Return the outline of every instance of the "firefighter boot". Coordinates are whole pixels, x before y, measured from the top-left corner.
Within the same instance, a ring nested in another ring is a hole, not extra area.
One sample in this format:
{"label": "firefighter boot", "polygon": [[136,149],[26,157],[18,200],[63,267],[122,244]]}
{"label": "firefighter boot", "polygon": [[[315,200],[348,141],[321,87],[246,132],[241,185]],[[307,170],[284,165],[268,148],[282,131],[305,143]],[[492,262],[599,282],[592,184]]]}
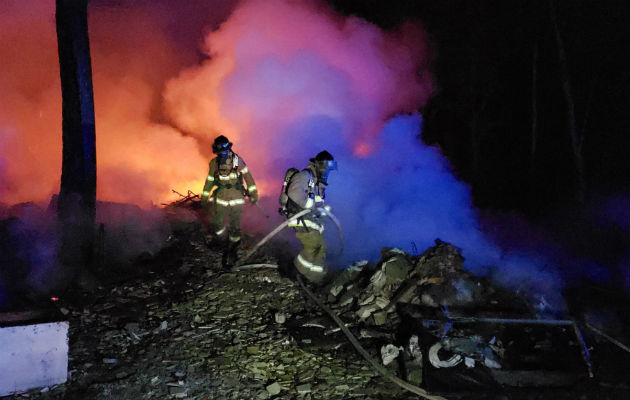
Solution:
{"label": "firefighter boot", "polygon": [[277,256],[278,267],[278,271],[280,276],[295,281],[297,272],[293,262],[293,257],[288,254],[282,254]]}
{"label": "firefighter boot", "polygon": [[226,247],[223,253],[222,261],[222,265],[224,269],[228,269],[232,267],[236,263],[238,254],[237,253],[240,242],[240,240],[235,242],[230,241]]}
{"label": "firefighter boot", "polygon": [[223,235],[210,234],[205,236],[205,242],[208,249],[215,251],[219,251],[228,246],[227,238]]}

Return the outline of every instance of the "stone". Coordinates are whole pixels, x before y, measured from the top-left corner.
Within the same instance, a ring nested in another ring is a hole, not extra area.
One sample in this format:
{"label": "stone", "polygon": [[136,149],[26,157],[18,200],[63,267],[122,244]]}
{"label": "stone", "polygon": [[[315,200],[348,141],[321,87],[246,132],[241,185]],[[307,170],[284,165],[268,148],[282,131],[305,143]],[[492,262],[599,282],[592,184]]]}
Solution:
{"label": "stone", "polygon": [[180,398],[187,397],[187,388],[180,386],[168,386],[168,391],[170,395],[174,395],[176,398]]}
{"label": "stone", "polygon": [[276,312],[274,316],[275,322],[279,324],[284,324],[286,321],[286,316],[285,314],[280,312]]}
{"label": "stone", "polygon": [[387,366],[389,364],[395,359],[397,358],[399,354],[403,347],[399,347],[392,344],[388,344],[381,347],[381,356],[383,365]]}
{"label": "stone", "polygon": [[385,312],[377,312],[372,315],[374,320],[374,324],[378,326],[383,325],[387,322],[387,313]]}
{"label": "stone", "polygon": [[311,385],[309,384],[304,384],[296,387],[297,392],[300,394],[310,393],[311,391]]}
{"label": "stone", "polygon": [[281,385],[277,382],[274,382],[266,387],[266,389],[269,394],[273,396],[278,394],[280,393],[282,389]]}
{"label": "stone", "polygon": [[364,320],[370,316],[373,312],[379,309],[377,305],[373,304],[369,304],[369,305],[362,306],[356,313],[358,317],[362,320]]}

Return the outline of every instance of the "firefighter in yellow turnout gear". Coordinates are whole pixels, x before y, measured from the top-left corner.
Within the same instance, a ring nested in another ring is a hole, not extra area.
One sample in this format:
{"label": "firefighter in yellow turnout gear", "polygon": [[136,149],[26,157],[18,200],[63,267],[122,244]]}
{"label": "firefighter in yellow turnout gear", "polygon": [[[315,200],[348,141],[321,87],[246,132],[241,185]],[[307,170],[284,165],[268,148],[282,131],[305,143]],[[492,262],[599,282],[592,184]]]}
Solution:
{"label": "firefighter in yellow turnout gear", "polygon": [[303,248],[293,261],[295,268],[310,281],[316,284],[321,283],[328,271],[325,262],[327,247],[323,234],[324,230],[324,217],[316,209],[324,207],[330,210],[329,206],[324,206],[325,196],[325,189],[328,184],[327,180],[329,172],[336,169],[336,163],[330,153],[324,150],[317,154],[316,158],[311,158],[308,167],[293,176],[288,185],[287,191],[288,197],[287,206],[288,216],[293,215],[305,209],[310,209],[314,211],[288,225],[295,230],[297,239],[301,242]]}
{"label": "firefighter in yellow turnout gear", "polygon": [[[242,209],[245,203],[245,197],[249,197],[252,203],[256,203],[258,199],[258,192],[253,178],[244,160],[231,150],[232,144],[224,135],[216,137],[212,147],[216,157],[209,162],[209,171],[204,186],[201,199],[202,203],[212,215],[211,224],[215,237],[222,241],[227,235],[228,243],[223,255],[223,266],[231,265],[235,260],[237,249],[241,239],[241,230],[240,226]],[[225,222],[226,216],[229,220],[229,226]]]}

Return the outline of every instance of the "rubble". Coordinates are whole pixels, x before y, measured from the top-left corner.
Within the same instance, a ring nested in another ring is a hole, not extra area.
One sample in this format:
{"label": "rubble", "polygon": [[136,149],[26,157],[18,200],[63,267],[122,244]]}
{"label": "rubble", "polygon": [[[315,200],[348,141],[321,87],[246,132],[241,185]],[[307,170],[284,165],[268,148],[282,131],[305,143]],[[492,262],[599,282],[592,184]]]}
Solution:
{"label": "rubble", "polygon": [[[232,272],[220,270],[220,255],[207,247],[195,221],[180,225],[168,248],[139,264],[131,279],[120,279],[101,286],[93,293],[63,297],[58,302],[70,324],[69,375],[67,383],[13,396],[17,398],[41,399],[84,398],[99,400],[115,398],[157,399],[181,398],[196,399],[415,399],[419,396],[393,384],[352,347],[337,324],[304,294],[295,281],[280,276],[275,269],[255,268]],[[439,392],[447,399],[449,390],[466,389],[470,396],[458,394],[458,398],[485,398],[470,388],[510,388],[566,386],[586,376],[587,371],[575,333],[570,326],[513,326],[498,320],[536,317],[525,298],[465,272],[460,251],[450,244],[439,241],[417,258],[399,249],[384,248],[379,263],[359,262],[336,274],[335,279],[316,294],[338,316],[344,330],[351,331],[367,354],[378,360],[379,366],[410,384]],[[264,248],[257,255],[260,265],[276,264],[273,253]],[[195,202],[190,193],[182,202]],[[560,367],[555,357],[564,357]]]}
{"label": "rubble", "polygon": [[[541,324],[563,328],[566,335],[554,342],[555,347],[560,342],[574,362],[581,352],[583,356],[581,368],[563,371],[565,376],[573,375],[575,381],[587,373],[592,376],[588,351],[575,324],[571,321],[543,321],[535,319],[526,299],[471,274],[463,269],[463,259],[458,248],[437,240],[436,245],[415,259],[399,249],[383,249],[381,261],[370,271],[360,267],[343,273],[329,285],[327,300],[329,306],[341,314],[353,313],[363,325],[395,332],[398,340],[397,344],[387,343],[380,348],[383,365],[389,365],[405,349],[399,363],[401,367],[400,375],[420,384],[426,376],[440,377],[452,387],[457,384],[452,378],[453,374],[426,370],[427,365],[435,370],[454,369],[460,377],[467,369],[484,368],[484,384],[495,379],[496,384],[510,385],[509,372],[493,375],[492,370],[503,368],[503,364],[517,364],[518,355],[506,351],[504,343],[518,341],[523,335],[514,331],[504,336],[510,324]],[[543,356],[531,358],[528,362],[540,370],[560,367],[546,365]],[[523,371],[516,370],[513,381],[514,386],[523,386]],[[463,379],[462,386],[470,387],[470,380]],[[481,323],[497,324],[492,327],[479,327]],[[425,352],[428,364],[422,363]],[[575,333],[572,346],[571,336]],[[476,315],[471,318],[464,315]]]}
{"label": "rubble", "polygon": [[[386,391],[391,389],[376,373],[365,366],[358,355],[348,349],[335,351],[317,339],[304,336],[312,327],[304,328],[304,332],[290,331],[289,326],[296,326],[322,313],[310,305],[293,281],[279,277],[276,270],[260,269],[236,273],[225,273],[216,269],[218,255],[209,250],[201,240],[194,242],[193,235],[173,240],[171,251],[183,251],[177,264],[160,266],[160,270],[149,271],[134,279],[98,289],[96,293],[85,294],[89,299],[60,298],[59,306],[69,310],[70,331],[69,368],[73,371],[67,383],[43,392],[39,390],[26,393],[32,399],[75,398],[107,399],[116,398],[159,399],[172,398],[267,398],[278,396],[341,399],[376,382],[375,388],[367,391],[378,396],[380,385]],[[182,264],[190,267],[186,272],[181,269]]]}

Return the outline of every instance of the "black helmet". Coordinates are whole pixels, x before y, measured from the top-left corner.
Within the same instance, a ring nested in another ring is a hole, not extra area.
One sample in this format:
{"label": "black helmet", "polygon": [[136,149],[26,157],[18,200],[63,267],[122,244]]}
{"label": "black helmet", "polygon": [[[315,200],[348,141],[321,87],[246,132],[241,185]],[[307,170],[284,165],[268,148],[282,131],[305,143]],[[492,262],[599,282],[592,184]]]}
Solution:
{"label": "black helmet", "polygon": [[337,164],[332,155],[327,151],[325,150],[318,153],[315,158],[311,158],[310,161],[315,167],[317,174],[317,178],[320,183],[327,185],[327,183],[329,172],[337,169]]}
{"label": "black helmet", "polygon": [[329,171],[337,169],[337,164],[332,155],[328,151],[324,150],[317,154],[315,158],[311,158],[310,161],[316,165],[320,169]]}
{"label": "black helmet", "polygon": [[232,143],[228,140],[228,138],[222,135],[221,135],[216,138],[215,139],[213,145],[212,144],[213,153],[218,154],[225,151],[229,151],[232,147]]}

